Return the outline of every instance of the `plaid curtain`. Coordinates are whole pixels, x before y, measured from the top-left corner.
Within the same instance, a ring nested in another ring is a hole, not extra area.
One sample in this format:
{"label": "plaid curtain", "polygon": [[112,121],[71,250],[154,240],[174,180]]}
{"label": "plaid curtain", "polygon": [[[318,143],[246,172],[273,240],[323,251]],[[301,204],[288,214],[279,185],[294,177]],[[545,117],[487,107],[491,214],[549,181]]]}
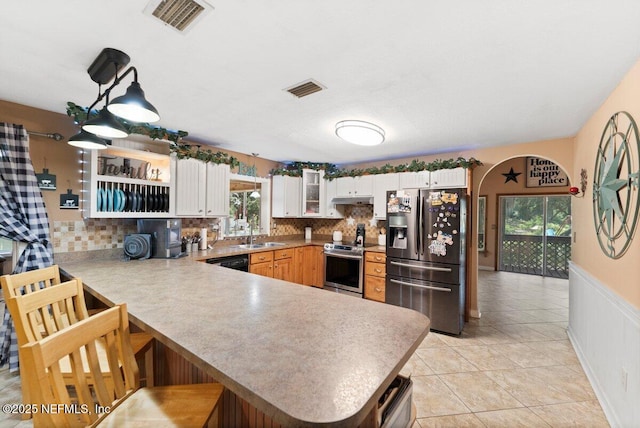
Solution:
{"label": "plaid curtain", "polygon": [[[0,123],[0,236],[16,241],[26,243],[26,248],[19,256],[13,274],[51,266],[53,263],[53,253],[49,235],[49,224],[46,209],[29,154],[28,134],[22,125]],[[10,314],[6,310],[0,333],[0,366],[9,361],[10,373],[18,370],[18,350],[16,337]]]}

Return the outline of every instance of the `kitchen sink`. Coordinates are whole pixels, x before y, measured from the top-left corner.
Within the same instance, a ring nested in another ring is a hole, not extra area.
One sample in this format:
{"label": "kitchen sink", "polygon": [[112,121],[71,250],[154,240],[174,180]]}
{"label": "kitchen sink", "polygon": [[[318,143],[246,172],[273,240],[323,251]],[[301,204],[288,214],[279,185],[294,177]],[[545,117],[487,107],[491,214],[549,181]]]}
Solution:
{"label": "kitchen sink", "polygon": [[280,242],[264,242],[264,243],[242,244],[241,244],[234,246],[235,248],[244,249],[256,249],[268,247],[269,247],[283,246],[287,244]]}
{"label": "kitchen sink", "polygon": [[264,248],[265,246],[265,244],[261,243],[258,243],[254,244],[240,244],[235,246],[236,248],[245,249],[251,249]]}

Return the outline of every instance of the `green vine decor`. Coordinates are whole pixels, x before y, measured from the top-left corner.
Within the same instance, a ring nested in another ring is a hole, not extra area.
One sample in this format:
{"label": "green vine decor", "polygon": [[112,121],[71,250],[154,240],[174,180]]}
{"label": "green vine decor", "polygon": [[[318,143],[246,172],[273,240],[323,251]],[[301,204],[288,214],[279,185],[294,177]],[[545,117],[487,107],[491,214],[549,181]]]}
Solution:
{"label": "green vine decor", "polygon": [[422,161],[415,159],[407,164],[402,164],[394,166],[388,163],[378,167],[373,167],[362,169],[341,169],[330,163],[294,162],[286,164],[279,168],[273,169],[269,172],[273,175],[285,175],[297,177],[302,176],[302,169],[325,170],[325,179],[331,180],[342,177],[354,177],[366,175],[382,174],[400,172],[405,172],[434,171],[444,169],[452,169],[460,167],[468,169],[483,165],[480,161],[472,157],[467,160],[461,156],[456,159],[443,160],[439,159],[429,162]]}
{"label": "green vine decor", "polygon": [[[169,130],[165,128],[151,125],[144,123],[130,123],[121,119],[116,118],[125,128],[128,133],[148,136],[152,139],[158,139],[167,140],[177,144],[180,140],[188,135],[188,132],[179,130],[177,131]],[[91,118],[95,117],[99,113],[95,110],[93,110],[88,114],[86,107],[82,107],[72,102],[67,102],[67,109],[66,109],[68,116],[72,117],[76,123],[82,123]]]}
{"label": "green vine decor", "polygon": [[[226,153],[218,151],[219,152],[214,152],[208,149],[202,151],[200,147],[201,146],[185,144],[175,144],[170,146],[170,151],[176,154],[178,159],[194,158],[206,162],[210,162],[218,164],[228,164],[232,168],[238,167],[240,163],[238,159]],[[194,151],[194,147],[197,149]]]}

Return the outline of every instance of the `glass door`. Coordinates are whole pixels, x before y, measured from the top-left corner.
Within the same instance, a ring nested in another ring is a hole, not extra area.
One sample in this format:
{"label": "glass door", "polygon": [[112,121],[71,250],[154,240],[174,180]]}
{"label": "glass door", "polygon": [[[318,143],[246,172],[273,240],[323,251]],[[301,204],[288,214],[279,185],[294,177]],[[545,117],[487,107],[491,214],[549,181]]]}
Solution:
{"label": "glass door", "polygon": [[302,191],[303,205],[303,216],[308,217],[321,216],[321,208],[322,192],[321,192],[323,181],[323,171],[305,169],[303,172],[303,187]]}
{"label": "glass door", "polygon": [[498,248],[499,257],[498,270],[564,278],[568,278],[568,262],[570,258],[571,233],[570,196],[500,196],[500,244]]}

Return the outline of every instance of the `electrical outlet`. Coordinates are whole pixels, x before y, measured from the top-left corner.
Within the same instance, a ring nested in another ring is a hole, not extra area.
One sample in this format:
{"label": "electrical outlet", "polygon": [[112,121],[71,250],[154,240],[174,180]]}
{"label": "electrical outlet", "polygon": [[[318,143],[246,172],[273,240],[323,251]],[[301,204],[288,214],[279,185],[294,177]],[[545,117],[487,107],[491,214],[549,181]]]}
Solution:
{"label": "electrical outlet", "polygon": [[628,373],[626,369],[624,368],[625,367],[621,368],[621,381],[624,392],[627,392],[628,377]]}

